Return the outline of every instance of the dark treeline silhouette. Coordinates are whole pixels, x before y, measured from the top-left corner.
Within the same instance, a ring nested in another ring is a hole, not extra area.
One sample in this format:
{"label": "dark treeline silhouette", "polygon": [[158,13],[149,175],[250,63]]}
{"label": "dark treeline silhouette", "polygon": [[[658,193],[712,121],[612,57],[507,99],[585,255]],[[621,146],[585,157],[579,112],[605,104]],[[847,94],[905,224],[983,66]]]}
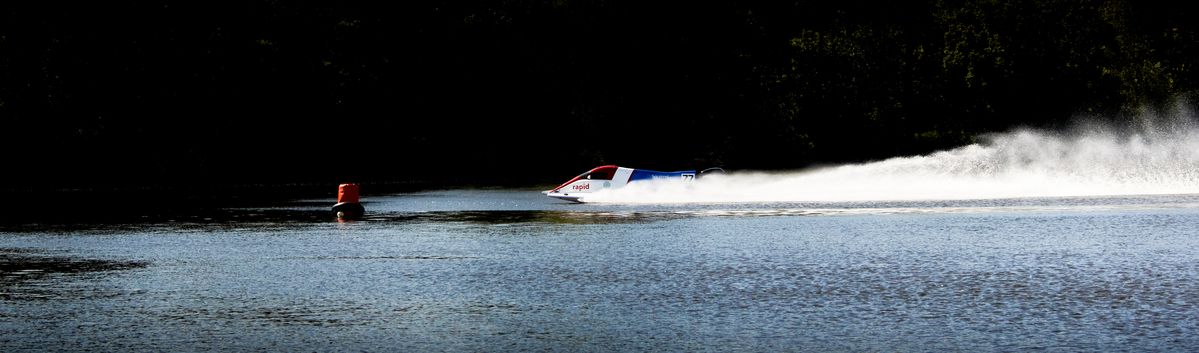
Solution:
{"label": "dark treeline silhouette", "polygon": [[79,2],[10,1],[0,6],[0,142],[7,157],[2,180],[9,191],[120,187],[407,181],[487,184],[556,182],[598,164],[616,164],[655,169],[701,168],[780,169],[916,154],[969,143],[976,135],[1021,125],[1053,126],[1082,113],[1116,118],[1123,109],[1188,95],[1196,89],[1199,42],[1187,11],[1162,2],[1055,0],[1027,1],[625,1],[158,1]]}

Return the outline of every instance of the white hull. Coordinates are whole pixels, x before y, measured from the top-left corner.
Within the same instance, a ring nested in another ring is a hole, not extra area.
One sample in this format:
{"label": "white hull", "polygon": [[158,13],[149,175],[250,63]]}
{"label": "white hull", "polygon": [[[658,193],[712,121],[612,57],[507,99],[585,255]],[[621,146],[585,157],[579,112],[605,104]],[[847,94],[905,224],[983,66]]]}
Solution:
{"label": "white hull", "polygon": [[[595,168],[572,179],[554,189],[543,192],[546,196],[562,200],[582,203],[588,195],[605,190],[620,188],[637,181],[667,179],[690,181],[695,179],[699,173],[695,171],[662,172],[620,167],[609,165]],[[719,168],[711,168],[705,171],[719,170]]]}

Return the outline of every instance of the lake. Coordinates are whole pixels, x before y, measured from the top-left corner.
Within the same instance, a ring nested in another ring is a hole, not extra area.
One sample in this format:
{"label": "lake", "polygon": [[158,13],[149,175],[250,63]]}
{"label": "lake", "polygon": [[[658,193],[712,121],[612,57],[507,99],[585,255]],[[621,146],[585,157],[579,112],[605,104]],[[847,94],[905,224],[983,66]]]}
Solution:
{"label": "lake", "polygon": [[549,199],[534,190],[485,189],[432,191],[390,195],[365,195],[366,219],[337,223],[328,210],[333,200],[294,200],[267,207],[243,207],[127,222],[0,224],[0,351],[477,351],[973,351],[1198,351],[1199,335],[1199,195],[1028,198],[995,200],[779,203],[575,204]]}

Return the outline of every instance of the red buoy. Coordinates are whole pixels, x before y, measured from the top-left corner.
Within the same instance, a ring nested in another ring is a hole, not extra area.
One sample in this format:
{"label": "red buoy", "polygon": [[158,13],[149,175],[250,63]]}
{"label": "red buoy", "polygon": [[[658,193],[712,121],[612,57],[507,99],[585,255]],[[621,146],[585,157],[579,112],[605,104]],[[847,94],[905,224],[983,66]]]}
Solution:
{"label": "red buoy", "polygon": [[339,184],[338,193],[338,202],[331,208],[339,220],[354,220],[359,218],[363,215],[365,211],[364,207],[360,204],[359,197],[359,188],[357,184],[351,183]]}
{"label": "red buoy", "polygon": [[349,183],[340,184],[338,190],[338,198],[337,202],[340,203],[348,202],[351,203],[359,203],[358,186],[357,184]]}

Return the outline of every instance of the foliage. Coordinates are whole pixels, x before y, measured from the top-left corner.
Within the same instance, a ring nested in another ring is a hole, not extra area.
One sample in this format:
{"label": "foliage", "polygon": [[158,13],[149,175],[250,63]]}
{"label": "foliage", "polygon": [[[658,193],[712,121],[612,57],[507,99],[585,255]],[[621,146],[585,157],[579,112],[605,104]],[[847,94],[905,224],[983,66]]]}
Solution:
{"label": "foliage", "polygon": [[161,0],[59,6],[38,1],[0,5],[0,136],[14,158],[5,181],[52,186],[78,186],[152,182],[166,184],[364,180],[440,180],[452,176],[464,182],[551,181],[604,162],[660,169],[723,166],[738,169],[776,169],[913,154],[969,143],[975,135],[1022,125],[1053,126],[1082,113],[1119,119],[1122,110],[1191,94],[1196,88],[1197,39],[1186,10],[1164,4],[1113,0],[931,0],[882,4],[856,0],[836,2],[524,1],[280,2],[180,2]]}

